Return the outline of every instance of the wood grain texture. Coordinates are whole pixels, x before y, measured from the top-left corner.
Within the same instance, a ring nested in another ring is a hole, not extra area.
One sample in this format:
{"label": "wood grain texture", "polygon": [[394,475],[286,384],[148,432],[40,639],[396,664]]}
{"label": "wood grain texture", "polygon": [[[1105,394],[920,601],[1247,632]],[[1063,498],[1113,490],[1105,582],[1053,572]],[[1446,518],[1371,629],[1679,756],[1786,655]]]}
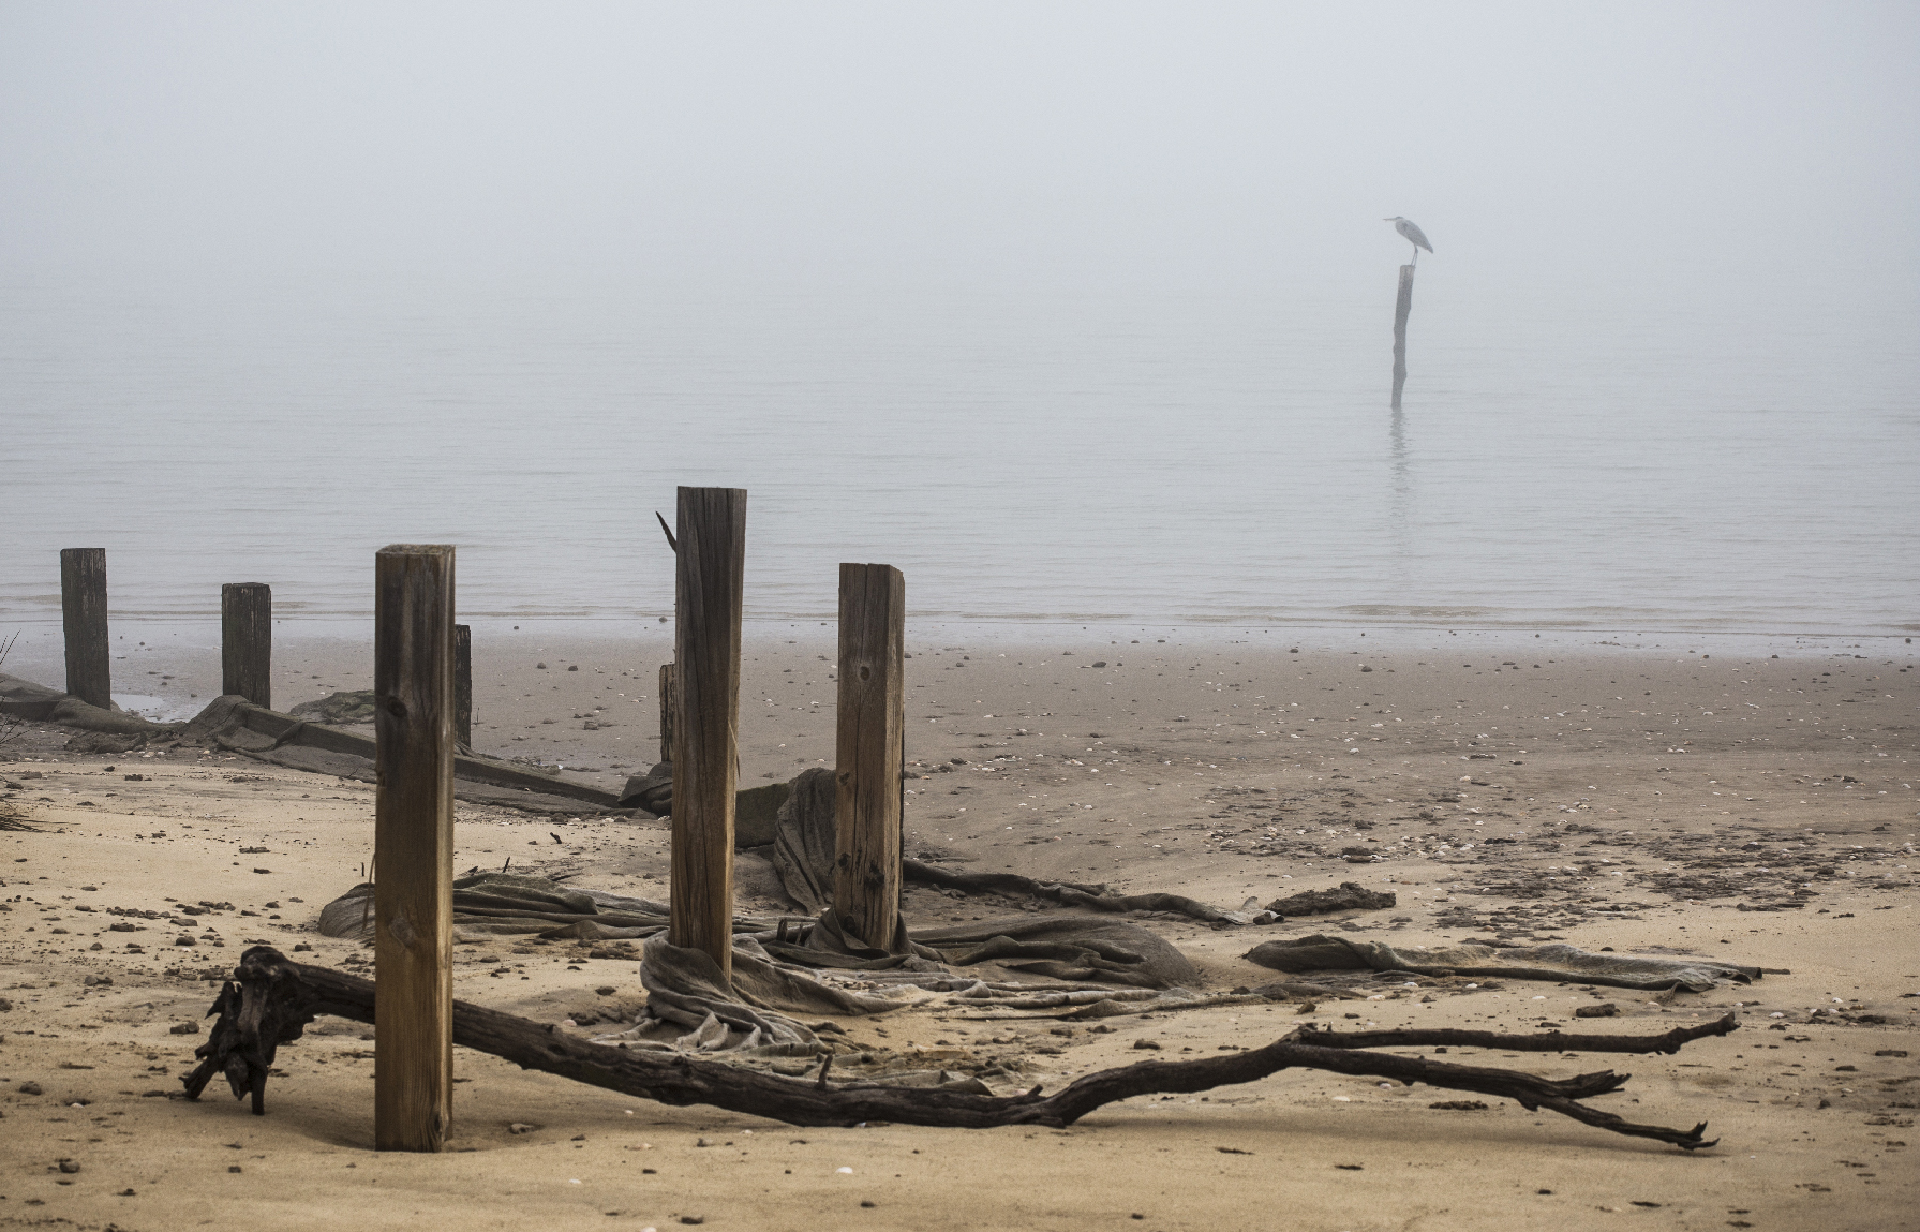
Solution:
{"label": "wood grain texture", "polygon": [[1406,340],[1406,328],[1411,309],[1415,267],[1411,264],[1400,266],[1396,306],[1394,332],[1394,369],[1391,408],[1397,410],[1401,408],[1402,392],[1407,373],[1405,362]]}
{"label": "wood grain texture", "polygon": [[454,734],[459,747],[470,752],[472,747],[472,730],[473,708],[471,626],[457,623],[454,627]]}
{"label": "wood grain texture", "polygon": [[673,737],[678,700],[673,663],[661,665],[658,670],[659,720],[660,735],[659,746],[659,760],[671,764],[673,756]]}
{"label": "wood grain texture", "polygon": [[101,548],[63,549],[60,554],[66,677],[66,692],[91,705],[106,708],[111,706],[105,550]]}
{"label": "wood grain texture", "polygon": [[736,783],[746,504],[746,490],[683,487],[678,490],[676,529],[676,615],[674,676],[678,702],[673,721],[673,775],[670,942],[710,954],[730,980],[734,806]]}
{"label": "wood grain texture", "polygon": [[839,572],[839,624],[835,803],[834,911],[842,926],[875,948],[890,949],[896,941],[901,879],[902,765],[904,737],[904,576],[891,565],[842,563]]}
{"label": "wood grain texture", "polygon": [[376,708],[375,955],[380,994],[376,1018],[375,1149],[432,1152],[443,1151],[451,1123],[451,900],[453,793],[453,626],[455,590],[455,548],[444,545],[396,545],[376,553],[375,704]]}
{"label": "wood grain texture", "polygon": [[271,678],[272,640],[271,589],[268,583],[227,583],[222,585],[221,602],[222,624],[222,694],[242,697],[259,706],[271,709]]}
{"label": "wood grain texture", "polygon": [[[1048,1097],[1038,1088],[1007,1096],[829,1080],[830,1053],[815,1078],[788,1078],[721,1061],[586,1042],[541,1023],[457,1000],[452,1008],[453,1036],[464,1047],[505,1058],[517,1065],[669,1105],[703,1104],[805,1126],[844,1126],[878,1122],[966,1128],[1024,1125],[1064,1127],[1118,1100],[1163,1093],[1189,1094],[1262,1079],[1291,1068],[1382,1078],[1511,1099],[1529,1111],[1543,1108],[1610,1132],[1665,1142],[1689,1151],[1715,1145],[1703,1137],[1705,1122],[1687,1129],[1637,1124],[1578,1101],[1620,1091],[1629,1077],[1606,1069],[1556,1081],[1513,1070],[1461,1065],[1370,1051],[1353,1039],[1310,1028],[1244,1051],[1180,1061],[1145,1061],[1087,1074]],[[221,1015],[196,1055],[203,1061],[181,1081],[194,1100],[217,1073],[226,1077],[236,1097],[252,1094],[254,1113],[265,1113],[264,1092],[278,1045],[299,1040],[305,1024],[321,1013],[366,1023],[374,1014],[374,985],[360,978],[326,968],[290,963],[277,951],[261,945],[244,952],[234,980],[225,984],[211,1012]],[[1740,1025],[1732,1012],[1720,1019],[1656,1036],[1601,1039],[1593,1051],[1671,1053],[1696,1040],[1727,1035]],[[1492,1036],[1488,1047],[1559,1051],[1563,1036]],[[1429,1032],[1406,1031],[1406,1044],[1420,1046]]]}

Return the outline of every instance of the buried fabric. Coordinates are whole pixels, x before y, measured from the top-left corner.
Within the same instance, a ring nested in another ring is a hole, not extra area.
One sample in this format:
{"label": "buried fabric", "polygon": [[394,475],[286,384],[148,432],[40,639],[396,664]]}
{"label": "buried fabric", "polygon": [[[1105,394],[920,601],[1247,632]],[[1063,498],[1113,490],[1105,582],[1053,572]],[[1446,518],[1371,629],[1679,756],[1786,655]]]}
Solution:
{"label": "buried fabric", "polygon": [[1729,982],[1748,983],[1764,974],[1788,974],[1782,970],[1688,958],[1676,960],[1585,951],[1569,945],[1522,947],[1459,946],[1413,949],[1322,934],[1263,943],[1244,953],[1245,960],[1284,972],[1367,969],[1433,976],[1471,976],[1580,982],[1646,990],[1664,990],[1676,987],[1700,993]]}

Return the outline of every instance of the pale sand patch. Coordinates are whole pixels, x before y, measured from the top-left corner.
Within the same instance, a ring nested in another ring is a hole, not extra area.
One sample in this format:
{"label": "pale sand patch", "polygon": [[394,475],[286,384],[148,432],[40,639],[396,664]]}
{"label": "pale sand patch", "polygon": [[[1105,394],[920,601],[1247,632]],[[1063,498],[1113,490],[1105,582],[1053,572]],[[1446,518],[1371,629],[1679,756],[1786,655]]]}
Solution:
{"label": "pale sand patch", "polygon": [[[308,931],[319,906],[354,882],[371,849],[371,788],[181,749],[160,757],[68,757],[39,736],[0,764],[9,803],[41,833],[0,833],[0,991],[15,1007],[0,1015],[0,1227],[58,1219],[141,1232],[214,1223],[263,1227],[667,1227],[694,1213],[714,1227],[1527,1229],[1635,1218],[1661,1227],[1898,1228],[1919,1197],[1906,1156],[1916,1098],[1914,1047],[1920,976],[1912,913],[1914,675],[1910,657],[1747,659],[1600,652],[1551,664],[1520,653],[1358,655],[1151,644],[915,646],[910,757],[931,777],[910,782],[909,846],[965,858],[964,867],[1177,891],[1222,904],[1355,880],[1400,893],[1400,907],[1347,921],[1403,946],[1505,932],[1590,946],[1685,948],[1794,973],[1661,1006],[1642,993],[1508,982],[1500,992],[1328,1002],[1304,1020],[1290,1006],[1113,1020],[1111,1036],[908,1015],[845,1024],[857,1040],[1029,1054],[1040,1082],[1139,1059],[1135,1038],[1158,1040],[1161,1059],[1268,1039],[1305,1021],[1531,1029],[1602,998],[1623,1011],[1592,1030],[1649,1031],[1739,1006],[1744,1029],[1670,1057],[1488,1057],[1554,1075],[1609,1067],[1635,1074],[1625,1094],[1595,1102],[1641,1121],[1710,1124],[1723,1145],[1694,1157],[1503,1105],[1479,1114],[1428,1110],[1451,1093],[1295,1073],[1196,1099],[1134,1101],[1066,1130],[797,1129],[710,1110],[661,1108],[460,1051],[454,1155],[429,1158],[372,1154],[369,1044],[347,1023],[283,1049],[264,1119],[215,1091],[197,1105],[142,1094],[174,1089],[198,1041],[166,1030],[205,1011],[215,985],[163,974],[229,964],[252,937],[330,964],[364,951]],[[596,765],[650,762],[652,664],[549,642],[542,651],[478,669],[495,687],[481,746]],[[660,826],[544,819],[462,806],[456,867],[542,860],[582,868],[585,884],[661,894],[666,852]],[[743,699],[743,781],[831,758],[830,646],[757,646]],[[544,1020],[638,988],[634,964],[491,944],[457,947],[456,995]],[[1157,921],[1220,990],[1275,978],[1236,956],[1258,940],[1341,928],[1336,919],[1230,931]],[[912,890],[908,917],[932,922],[1017,908]],[[1785,868],[1816,891],[1798,910],[1742,912]],[[234,904],[182,926],[105,914],[108,907],[178,911],[168,900]],[[1885,1016],[1887,1024],[1807,1021],[1814,1007]],[[1337,853],[1351,844],[1394,850],[1384,863],[1348,864]],[[1740,891],[1686,901],[1674,877]],[[603,703],[620,726],[585,730],[581,717]],[[1468,891],[1525,882],[1537,896]],[[1646,904],[1609,917],[1592,900]]]}

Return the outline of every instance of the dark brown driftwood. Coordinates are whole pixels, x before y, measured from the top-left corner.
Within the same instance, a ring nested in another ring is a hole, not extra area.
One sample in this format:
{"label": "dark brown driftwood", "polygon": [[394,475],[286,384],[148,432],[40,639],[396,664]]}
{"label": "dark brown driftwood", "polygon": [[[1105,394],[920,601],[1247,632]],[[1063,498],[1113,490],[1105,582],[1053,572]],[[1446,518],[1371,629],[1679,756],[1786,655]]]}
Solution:
{"label": "dark brown driftwood", "polygon": [[[1634,1124],[1576,1101],[1619,1091],[1629,1076],[1605,1070],[1556,1081],[1518,1072],[1375,1053],[1352,1047],[1355,1038],[1318,1030],[1231,1054],[1178,1062],[1149,1061],[1090,1074],[1043,1098],[1038,1087],[1014,1097],[864,1084],[827,1085],[825,1065],[818,1079],[793,1079],[675,1054],[635,1051],[573,1039],[547,1025],[455,1000],[451,1038],[459,1045],[581,1082],[672,1105],[705,1104],[800,1125],[844,1125],[874,1120],[965,1129],[1022,1124],[1062,1127],[1109,1103],[1148,1094],[1191,1093],[1257,1080],[1287,1068],[1308,1068],[1429,1085],[1513,1100],[1529,1110],[1546,1108],[1604,1130],[1666,1142],[1690,1150],[1715,1144],[1702,1138],[1705,1122],[1689,1130]],[[321,1013],[371,1023],[375,985],[337,971],[288,962],[276,949],[251,947],[210,1011],[221,1016],[197,1054],[203,1061],[183,1082],[190,1098],[197,1098],[215,1074],[224,1074],[237,1097],[251,1094],[255,1114],[264,1114],[264,1086],[279,1044],[299,1039],[305,1024]],[[1731,1015],[1715,1023],[1653,1037],[1555,1037],[1556,1048],[1578,1038],[1585,1049],[1672,1052],[1689,1039],[1725,1034],[1738,1026]],[[1508,1049],[1529,1047],[1528,1038],[1464,1032]],[[1426,1036],[1444,1032],[1375,1032],[1371,1036]]]}
{"label": "dark brown driftwood", "polygon": [[[972,893],[984,892],[1040,897],[1066,905],[1106,912],[1165,911],[1211,922],[1236,919],[1229,913],[1184,896],[1158,892],[1134,895],[1109,894],[1104,885],[1044,882],[1009,873],[956,873],[909,858],[901,861],[906,880]],[[1245,922],[1245,917],[1237,917],[1238,922]]]}
{"label": "dark brown driftwood", "polygon": [[1415,1046],[1449,1046],[1494,1048],[1512,1051],[1653,1053],[1674,1054],[1685,1044],[1703,1038],[1726,1035],[1738,1027],[1736,1016],[1730,1013],[1710,1023],[1678,1028],[1657,1035],[1639,1036],[1564,1034],[1557,1031],[1529,1036],[1513,1036],[1487,1031],[1450,1028],[1385,1030],[1337,1033],[1314,1024],[1302,1029],[1294,1037],[1302,1042],[1337,1048],[1357,1048]]}

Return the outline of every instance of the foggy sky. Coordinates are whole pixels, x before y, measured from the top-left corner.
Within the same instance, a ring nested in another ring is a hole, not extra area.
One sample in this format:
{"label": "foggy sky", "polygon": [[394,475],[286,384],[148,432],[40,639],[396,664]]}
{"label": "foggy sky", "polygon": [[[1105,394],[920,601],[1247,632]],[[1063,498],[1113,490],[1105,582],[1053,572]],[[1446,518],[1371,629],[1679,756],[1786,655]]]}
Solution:
{"label": "foggy sky", "polygon": [[265,281],[320,272],[380,277],[694,278],[724,280],[1327,282],[1405,254],[1381,217],[1404,213],[1422,224],[1447,268],[1592,286],[1627,280],[1832,286],[1911,303],[1919,256],[1920,8],[1904,3],[1836,5],[738,4],[102,4],[0,3],[0,275]]}

